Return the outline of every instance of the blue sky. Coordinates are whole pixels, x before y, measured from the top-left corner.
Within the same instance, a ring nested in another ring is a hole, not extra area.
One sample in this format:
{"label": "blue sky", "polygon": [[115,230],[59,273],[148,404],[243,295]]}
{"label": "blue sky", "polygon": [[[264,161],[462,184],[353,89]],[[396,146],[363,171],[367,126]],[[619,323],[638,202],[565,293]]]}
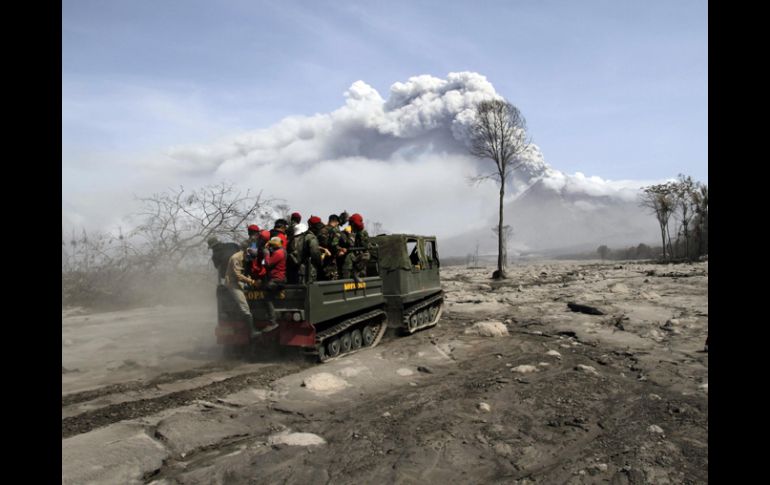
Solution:
{"label": "blue sky", "polygon": [[62,11],[62,151],[64,203],[70,195],[94,189],[93,185],[142,181],[132,168],[133,159],[155,156],[172,146],[208,143],[230,135],[268,127],[288,116],[331,112],[344,104],[343,94],[356,80],[363,80],[386,98],[391,84],[425,73],[444,79],[449,72],[472,71],[484,75],[499,93],[519,107],[528,120],[530,133],[551,166],[568,173],[580,172],[609,179],[659,180],[683,172],[707,182],[708,15],[706,1],[422,1],[359,2],[337,1],[86,1],[64,0]]}

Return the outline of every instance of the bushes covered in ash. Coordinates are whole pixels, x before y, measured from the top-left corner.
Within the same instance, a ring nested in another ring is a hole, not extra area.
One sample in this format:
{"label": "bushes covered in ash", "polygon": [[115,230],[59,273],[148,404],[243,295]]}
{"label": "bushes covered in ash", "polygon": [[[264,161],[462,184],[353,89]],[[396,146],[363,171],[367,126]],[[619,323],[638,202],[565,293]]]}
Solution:
{"label": "bushes covered in ash", "polygon": [[87,271],[71,271],[62,273],[62,307],[82,307],[105,311],[144,306],[184,304],[188,305],[204,301],[213,300],[213,291],[217,280],[208,267],[206,271],[194,271],[184,270],[176,272],[164,271],[155,271],[150,274],[134,270],[119,272],[104,268]]}
{"label": "bushes covered in ash", "polygon": [[142,209],[128,217],[133,228],[124,235],[123,231],[91,233],[72,230],[68,238],[62,235],[62,305],[109,309],[144,305],[188,303],[213,294],[216,278],[206,241],[213,236],[225,241],[239,241],[246,238],[246,225],[254,223],[263,225],[270,219],[280,215],[272,207],[272,201],[263,199],[260,194],[242,193],[231,184],[222,183],[187,192],[183,187],[139,199]]}

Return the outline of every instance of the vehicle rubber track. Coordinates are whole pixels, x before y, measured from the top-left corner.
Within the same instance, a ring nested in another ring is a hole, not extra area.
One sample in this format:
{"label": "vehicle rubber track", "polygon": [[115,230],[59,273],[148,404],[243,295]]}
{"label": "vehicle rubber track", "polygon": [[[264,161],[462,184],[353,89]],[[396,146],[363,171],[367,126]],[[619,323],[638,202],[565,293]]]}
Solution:
{"label": "vehicle rubber track", "polygon": [[402,321],[402,325],[401,329],[408,334],[412,334],[420,330],[431,327],[436,325],[440,319],[443,309],[443,291],[438,294],[423,301],[404,311]]}
{"label": "vehicle rubber track", "polygon": [[[387,315],[385,311],[378,309],[361,315],[344,320],[321,332],[316,335],[316,345],[315,350],[311,352],[317,355],[320,362],[328,362],[354,353],[360,350],[371,348],[376,346],[381,340],[387,329]],[[354,326],[361,331],[365,328],[369,328],[373,335],[373,339],[369,345],[362,343],[361,347],[344,351],[340,351],[338,355],[330,356],[326,349],[326,345],[331,339],[343,336],[347,330]],[[368,321],[373,322],[368,324],[362,323]]]}

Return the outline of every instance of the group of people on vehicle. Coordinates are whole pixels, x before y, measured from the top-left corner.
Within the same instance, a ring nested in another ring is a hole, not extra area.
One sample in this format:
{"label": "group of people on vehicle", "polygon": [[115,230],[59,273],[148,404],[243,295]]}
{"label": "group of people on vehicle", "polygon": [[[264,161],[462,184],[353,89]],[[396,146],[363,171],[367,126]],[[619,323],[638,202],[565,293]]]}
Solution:
{"label": "group of people on vehicle", "polygon": [[[370,257],[369,237],[364,225],[363,217],[357,213],[348,216],[347,212],[329,215],[326,224],[317,216],[312,216],[303,225],[301,213],[293,212],[289,220],[277,219],[272,230],[262,229],[255,224],[247,227],[248,238],[240,244],[219,242],[215,237],[209,238],[208,245],[212,252],[212,260],[219,273],[220,280],[229,291],[244,317],[251,325],[252,337],[277,328],[277,323],[272,300],[285,284],[306,284],[318,280],[331,280],[352,278],[356,281],[366,276],[366,267]],[[254,327],[245,291],[256,290],[263,292],[271,325],[259,332]]]}

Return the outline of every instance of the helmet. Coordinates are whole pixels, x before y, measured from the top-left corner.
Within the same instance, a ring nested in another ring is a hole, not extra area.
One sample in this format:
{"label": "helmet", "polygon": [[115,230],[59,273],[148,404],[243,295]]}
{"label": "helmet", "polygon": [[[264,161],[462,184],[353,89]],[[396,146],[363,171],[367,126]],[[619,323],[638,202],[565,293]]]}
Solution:
{"label": "helmet", "polygon": [[270,239],[268,243],[271,247],[281,247],[283,243],[280,237],[274,237]]}
{"label": "helmet", "polygon": [[360,214],[356,213],[352,215],[351,215],[349,219],[350,225],[351,225],[356,229],[361,231],[364,227],[363,218]]}
{"label": "helmet", "polygon": [[308,230],[308,225],[300,222],[294,226],[294,236],[296,236],[305,232]]}

